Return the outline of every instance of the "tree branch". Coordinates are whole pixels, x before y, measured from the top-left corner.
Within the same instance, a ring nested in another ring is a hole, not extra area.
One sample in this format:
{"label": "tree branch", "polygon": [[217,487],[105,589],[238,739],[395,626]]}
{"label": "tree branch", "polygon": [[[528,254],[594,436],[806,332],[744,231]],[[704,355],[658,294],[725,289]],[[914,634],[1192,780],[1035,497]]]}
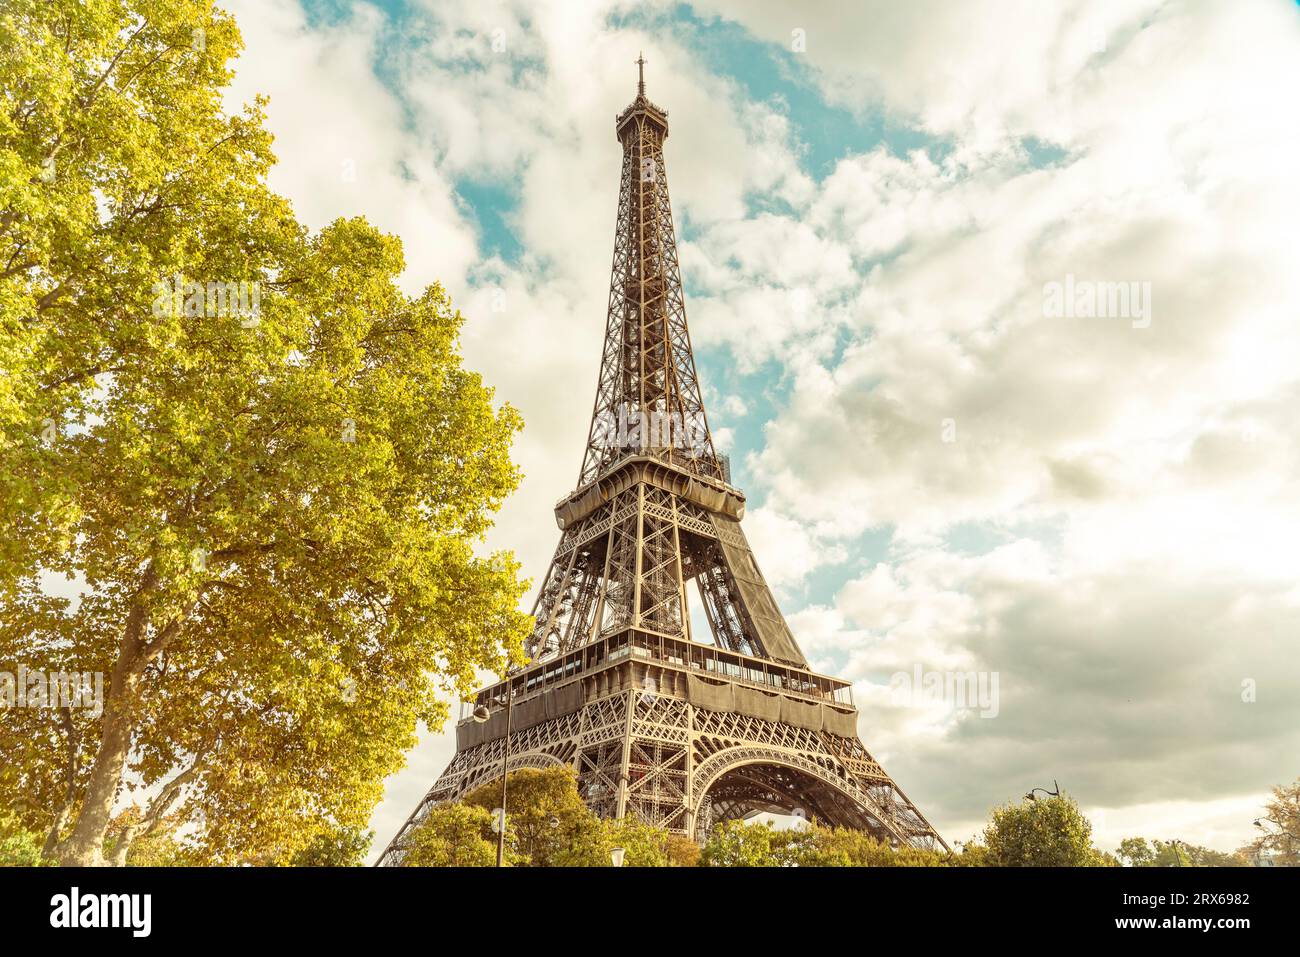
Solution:
{"label": "tree branch", "polygon": [[79,106],[83,111],[90,106],[97,95],[99,90],[106,81],[116,67],[120,59],[130,48],[143,31],[150,25],[147,18],[131,36],[110,62],[106,69],[99,77],[92,87],[81,99]]}
{"label": "tree branch", "polygon": [[71,708],[66,706],[60,709],[60,718],[65,730],[67,754],[65,796],[45,840],[43,851],[45,857],[51,856],[58,842],[60,832],[66,824],[74,803],[75,793],[75,779],[76,769],[81,750],[80,743],[80,736],[72,719]]}

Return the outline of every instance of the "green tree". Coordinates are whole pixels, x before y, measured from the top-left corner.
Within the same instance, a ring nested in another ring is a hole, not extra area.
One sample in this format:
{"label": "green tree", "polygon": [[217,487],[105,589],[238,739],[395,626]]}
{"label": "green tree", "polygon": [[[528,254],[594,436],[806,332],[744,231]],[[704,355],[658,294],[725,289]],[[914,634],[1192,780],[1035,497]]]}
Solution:
{"label": "green tree", "polygon": [[825,829],[812,825],[804,827],[775,831],[771,838],[773,863],[779,866],[820,867],[853,867],[855,852],[860,854],[864,847],[856,832]]}
{"label": "green tree", "polygon": [[[508,833],[519,855],[519,862],[531,866],[599,866],[603,862],[608,863],[606,839],[599,821],[583,803],[578,793],[575,773],[571,768],[557,766],[544,769],[525,768],[508,773]],[[481,786],[466,796],[464,802],[490,811],[501,807],[501,780],[497,780]]]}
{"label": "green tree", "polygon": [[[606,821],[598,818],[580,801],[572,769],[556,767],[542,770],[524,769],[510,773],[507,824],[507,863],[517,866],[604,867],[612,866],[611,851],[619,846],[625,850],[624,867],[668,866],[668,833],[633,817]],[[410,866],[487,866],[495,864],[497,834],[493,828],[494,809],[500,807],[500,781],[476,788],[463,802],[436,806],[413,834],[403,864]]]}
{"label": "green tree", "polygon": [[996,866],[1088,866],[1097,863],[1091,844],[1091,825],[1073,799],[1064,795],[1006,804],[993,810],[991,822],[984,832],[983,841],[988,850],[990,863]]}
{"label": "green tree", "polygon": [[600,820],[589,812],[585,822],[574,828],[571,842],[550,860],[555,866],[586,867],[609,867],[613,864],[612,853],[616,848],[622,848],[624,852],[622,867],[658,867],[669,866],[669,834],[662,829],[646,823],[631,815],[619,820]]}
{"label": "green tree", "polygon": [[[496,865],[497,837],[493,830],[493,815],[482,806],[451,803],[433,807],[424,820],[411,833],[402,865],[413,867],[490,867]],[[508,862],[515,863],[516,854],[510,853]],[[508,841],[508,849],[514,845]]]}
{"label": "green tree", "polygon": [[[701,853],[701,863],[706,866],[889,867],[932,867],[953,865],[954,856],[946,852],[906,846],[895,848],[864,831],[811,824],[802,827],[777,830],[769,823],[747,823],[736,819],[715,824]],[[973,854],[965,866],[980,866]]]}
{"label": "green tree", "polygon": [[811,824],[805,827],[776,832],[774,836],[775,857],[778,863],[786,866],[815,867],[925,867],[948,866],[951,856],[945,852],[906,846],[895,848],[866,832],[852,829]]}
{"label": "green tree", "polygon": [[984,867],[991,866],[988,849],[981,843],[973,839],[962,844],[959,852],[952,855],[948,860],[949,866],[964,867]]}
{"label": "green tree", "polygon": [[[395,283],[404,266],[400,243],[354,218],[310,237],[265,182],[273,160],[259,102],[237,117],[222,113],[222,96],[240,40],[232,19],[207,0],[9,0],[0,19],[0,362],[0,517],[9,531],[0,541],[0,659],[43,670],[103,674],[104,709],[13,708],[0,729],[0,802],[14,807],[65,863],[100,864],[118,797],[148,787],[141,827],[174,813],[193,825],[193,851],[202,862],[287,862],[326,826],[362,827],[423,722],[436,729],[448,716],[444,698],[470,692],[477,670],[515,662],[529,621],[516,610],[522,590],[511,555],[481,555],[478,544],[518,478],[508,455],[520,419],[460,364],[459,317],[437,285],[410,297]],[[52,573],[85,585],[77,602],[53,598],[40,585]]]}
{"label": "green tree", "polygon": [[613,848],[622,847],[625,851],[623,867],[660,867],[669,866],[670,860],[668,850],[669,836],[663,829],[643,822],[632,815],[619,820],[603,821],[605,853],[602,865],[609,865],[611,861],[609,854]]}
{"label": "green tree", "polygon": [[363,865],[374,838],[374,832],[366,829],[351,827],[341,827],[321,831],[312,842],[294,854],[290,861],[291,867],[358,867]]}
{"label": "green tree", "polygon": [[1116,851],[1116,855],[1130,866],[1137,867],[1150,866],[1154,858],[1154,852],[1144,837],[1132,837],[1123,839]]}
{"label": "green tree", "polygon": [[26,829],[15,814],[0,809],[0,866],[51,866],[54,862],[42,855],[42,837],[36,833]]}
{"label": "green tree", "polygon": [[[576,777],[571,767],[512,770],[508,777],[507,862],[517,866],[607,867],[612,865],[611,851],[619,847],[624,848],[624,866],[643,867],[695,862],[693,857],[679,845],[685,840],[699,857],[695,844],[630,816],[620,820],[600,820],[586,806],[578,795]],[[501,784],[499,780],[482,785],[467,795],[462,803],[436,806],[414,834],[403,863],[414,866],[449,866],[479,862],[480,856],[488,864],[495,863],[497,836],[493,828],[494,812],[501,804]],[[490,855],[477,845],[480,838],[490,850]]]}
{"label": "green tree", "polygon": [[1243,867],[1252,865],[1250,859],[1238,849],[1230,852],[1225,852],[1203,847],[1194,847],[1196,866],[1217,867]]}
{"label": "green tree", "polygon": [[1248,866],[1249,861],[1236,852],[1227,853],[1192,844],[1176,839],[1168,841],[1153,840],[1150,856],[1146,863],[1140,866],[1165,867],[1211,866]]}
{"label": "green tree", "polygon": [[783,842],[769,822],[750,823],[732,818],[714,825],[701,852],[700,864],[707,867],[765,867],[780,866],[783,862],[777,851]]}

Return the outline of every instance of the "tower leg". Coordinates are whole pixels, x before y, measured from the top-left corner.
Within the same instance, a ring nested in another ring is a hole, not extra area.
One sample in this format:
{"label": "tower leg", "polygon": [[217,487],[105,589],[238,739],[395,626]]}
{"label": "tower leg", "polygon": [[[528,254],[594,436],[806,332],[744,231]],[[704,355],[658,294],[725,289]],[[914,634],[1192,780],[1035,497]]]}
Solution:
{"label": "tower leg", "polygon": [[622,746],[615,819],[621,819],[625,816],[628,800],[632,731],[632,726],[636,695],[635,689],[626,693],[625,725]]}

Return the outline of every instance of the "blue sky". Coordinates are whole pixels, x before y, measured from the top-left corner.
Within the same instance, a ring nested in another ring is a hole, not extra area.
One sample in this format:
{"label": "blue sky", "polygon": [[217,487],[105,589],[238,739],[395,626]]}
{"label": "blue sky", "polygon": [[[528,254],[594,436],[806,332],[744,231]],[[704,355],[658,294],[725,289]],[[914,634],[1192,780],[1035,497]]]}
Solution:
{"label": "blue sky", "polygon": [[[1300,74],[1300,13],[1280,0],[1208,4],[1179,0],[981,0],[798,7],[763,0],[678,3],[230,0],[246,40],[232,101],[266,91],[280,165],[271,180],[312,227],[358,212],[404,241],[409,288],[442,281],[466,316],[465,355],[529,423],[515,451],[527,481],[502,512],[489,544],[516,551],[536,579],[556,544],[550,506],[574,485],[591,405],[608,282],[619,158],[611,119],[634,95],[636,54],[645,51],[648,94],[671,113],[666,153],[692,333],[712,423],[750,500],[745,529],[799,639],[817,666],[853,680],[863,740],[950,840],[969,837],[992,805],[1056,777],[1090,810],[1103,847],[1135,832],[1231,849],[1246,840],[1267,788],[1300,774],[1300,679],[1290,649],[1300,621],[1300,500],[1293,426],[1300,352],[1292,326],[1300,281],[1290,255],[1300,196],[1291,161],[1300,123],[1291,101]],[[999,673],[1003,706],[992,720],[942,702],[892,703],[888,678],[914,668]],[[1065,281],[1147,284],[1149,314],[1054,318],[1044,306],[1047,288]],[[451,756],[448,733],[426,734],[373,820],[382,844]]]}

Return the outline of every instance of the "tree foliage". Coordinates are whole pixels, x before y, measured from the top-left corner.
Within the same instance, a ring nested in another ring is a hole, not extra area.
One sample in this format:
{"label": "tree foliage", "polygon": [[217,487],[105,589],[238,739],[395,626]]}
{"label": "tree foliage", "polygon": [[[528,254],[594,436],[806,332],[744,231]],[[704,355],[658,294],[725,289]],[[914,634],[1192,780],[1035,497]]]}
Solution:
{"label": "tree foliage", "polygon": [[[619,820],[603,820],[595,816],[580,799],[573,770],[563,767],[513,770],[508,777],[506,863],[513,866],[603,867],[612,865],[612,850],[624,849],[623,867],[692,866],[700,853],[693,841],[629,817]],[[495,863],[497,835],[493,827],[495,809],[501,807],[501,783],[499,779],[476,788],[461,802],[435,806],[413,831],[402,863],[407,866],[489,866]]]}
{"label": "tree foliage", "polygon": [[1287,866],[1300,866],[1300,777],[1294,783],[1274,787],[1272,800],[1266,805],[1266,820],[1260,819],[1259,824],[1262,834],[1249,848],[1255,855],[1268,854],[1273,857],[1276,863]]}
{"label": "tree foliage", "polygon": [[[508,833],[518,856],[517,863],[533,866],[599,866],[605,845],[600,822],[588,809],[578,794],[576,776],[570,767],[557,767],[542,769],[525,768],[509,773],[507,784]],[[501,780],[497,779],[478,788],[465,797],[464,803],[490,811],[501,807]]]}
{"label": "tree foliage", "polygon": [[701,852],[700,865],[707,867],[763,867],[778,866],[779,862],[776,852],[778,833],[768,822],[750,823],[733,818],[714,825]]}
{"label": "tree foliage", "polygon": [[693,839],[681,834],[670,833],[664,836],[664,852],[668,866],[677,867],[694,867],[700,865],[701,853],[701,848]]}
{"label": "tree foliage", "polygon": [[948,866],[953,863],[953,856],[943,851],[906,847],[894,848],[863,831],[814,824],[779,830],[769,822],[749,822],[728,819],[714,826],[701,853],[701,865],[716,867],[865,867]]}
{"label": "tree foliage", "polygon": [[374,838],[374,831],[351,827],[341,827],[331,831],[321,831],[311,843],[294,854],[290,862],[291,867],[358,867],[363,865]]}
{"label": "tree foliage", "polygon": [[1231,867],[1248,866],[1250,862],[1241,852],[1222,852],[1178,840],[1162,841],[1157,839],[1150,842],[1141,837],[1124,838],[1115,853],[1117,857],[1131,867],[1163,867],[1196,866]]}
{"label": "tree foliage", "polygon": [[115,816],[108,828],[103,851],[106,862],[115,866],[136,866],[155,867],[192,866],[200,862],[201,858],[191,843],[182,835],[187,822],[179,812],[150,818],[140,806],[133,804]]}
{"label": "tree foliage", "polygon": [[[622,819],[603,822],[603,860],[599,864],[608,864],[613,849],[622,847],[625,852],[622,867],[664,867],[674,863],[668,850],[672,839],[664,830],[643,822],[631,815]],[[674,846],[678,861],[684,861],[688,856],[677,842]],[[693,848],[695,842],[688,841]]]}
{"label": "tree foliage", "polygon": [[1091,866],[1101,862],[1091,846],[1091,824],[1082,813],[1074,799],[1063,795],[1005,804],[993,810],[990,824],[984,831],[983,842],[987,849],[990,861],[994,866],[1069,867]]}
{"label": "tree foliage", "polygon": [[1129,866],[1139,867],[1150,866],[1154,858],[1153,850],[1145,838],[1139,837],[1132,837],[1121,840],[1115,855]]}
{"label": "tree foliage", "polygon": [[[400,242],[353,218],[310,236],[265,182],[273,159],[259,101],[235,117],[222,112],[222,96],[240,40],[232,19],[207,0],[11,0],[0,17],[0,362],[0,516],[9,532],[0,541],[0,661],[45,670],[104,674],[105,709],[8,709],[0,719],[0,801],[18,810],[24,827],[58,838],[57,856],[70,863],[100,863],[116,806],[149,787],[142,826],[176,813],[195,826],[193,850],[201,862],[285,862],[334,827],[362,828],[422,722],[438,728],[448,714],[442,697],[469,693],[477,670],[516,660],[528,622],[516,609],[522,590],[511,555],[481,555],[478,545],[497,507],[518,481],[508,451],[520,419],[460,363],[459,317],[437,285],[412,298],[396,285],[404,266]],[[76,602],[50,596],[41,582],[64,575],[84,591]],[[240,284],[255,291],[256,309],[234,308],[219,290]]]}
{"label": "tree foliage", "polygon": [[0,866],[52,866],[54,862],[44,856],[42,849],[42,836],[24,827],[16,815],[10,812],[0,809]]}
{"label": "tree foliage", "polygon": [[[457,803],[435,806],[409,837],[407,850],[402,860],[404,867],[487,867],[496,865],[497,838],[493,831],[493,817],[490,811],[480,806]],[[509,841],[508,861],[513,864],[517,858]]]}

